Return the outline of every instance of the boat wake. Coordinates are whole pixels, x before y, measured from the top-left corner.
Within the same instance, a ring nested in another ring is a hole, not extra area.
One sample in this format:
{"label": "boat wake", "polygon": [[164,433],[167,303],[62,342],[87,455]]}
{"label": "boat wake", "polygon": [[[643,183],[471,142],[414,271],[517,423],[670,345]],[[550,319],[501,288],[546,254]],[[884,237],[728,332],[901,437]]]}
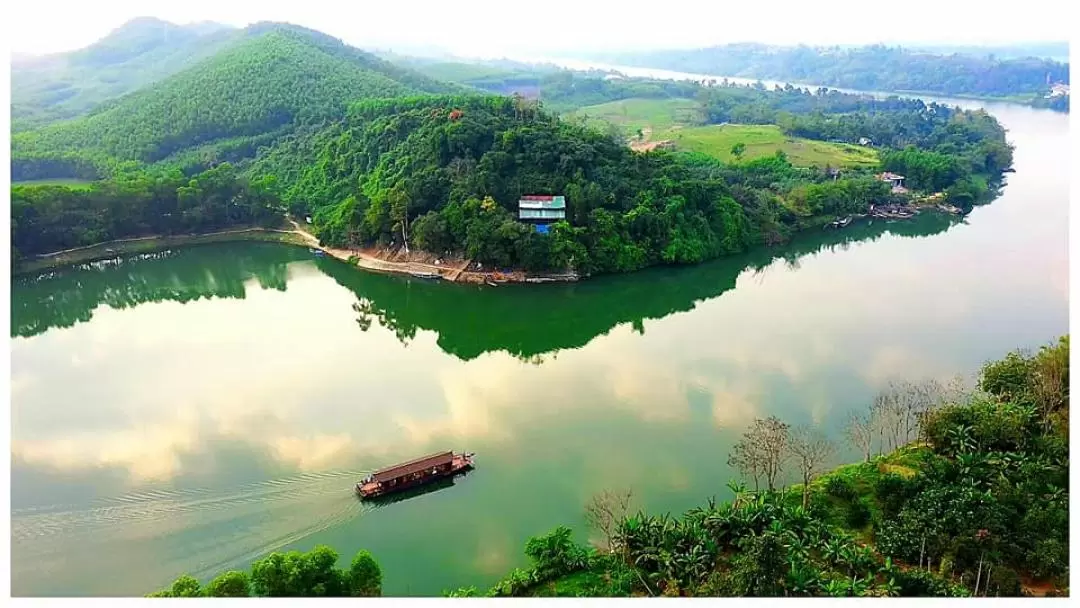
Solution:
{"label": "boat wake", "polygon": [[370,511],[372,507],[359,502],[353,491],[353,482],[368,471],[330,471],[321,473],[302,474],[244,485],[231,490],[191,489],[154,489],[95,501],[78,507],[61,505],[14,510],[10,519],[14,578],[22,568],[40,571],[55,568],[69,569],[73,564],[111,562],[114,577],[125,560],[145,571],[147,559],[169,580],[185,572],[202,579],[232,568],[245,568],[251,561],[310,536],[344,524]]}

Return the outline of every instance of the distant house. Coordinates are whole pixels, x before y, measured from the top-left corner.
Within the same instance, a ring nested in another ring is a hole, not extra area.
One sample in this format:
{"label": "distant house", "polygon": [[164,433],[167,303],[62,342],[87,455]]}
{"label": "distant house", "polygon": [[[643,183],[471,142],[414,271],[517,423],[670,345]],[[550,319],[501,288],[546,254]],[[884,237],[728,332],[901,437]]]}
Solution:
{"label": "distant house", "polygon": [[873,140],[867,137],[860,137],[858,141],[858,144],[862,146],[869,146],[873,144]]}
{"label": "distant house", "polygon": [[1049,93],[1045,98],[1051,98],[1063,96],[1068,96],[1070,93],[1070,85],[1059,82],[1052,85]]}
{"label": "distant house", "polygon": [[904,176],[889,172],[885,172],[878,175],[878,179],[889,183],[892,187],[892,192],[897,193],[903,193],[908,191],[903,184],[905,178]]}
{"label": "distant house", "polygon": [[536,226],[536,232],[547,233],[550,224],[566,218],[566,204],[565,197],[561,195],[556,196],[548,195],[524,195],[519,200],[519,220]]}

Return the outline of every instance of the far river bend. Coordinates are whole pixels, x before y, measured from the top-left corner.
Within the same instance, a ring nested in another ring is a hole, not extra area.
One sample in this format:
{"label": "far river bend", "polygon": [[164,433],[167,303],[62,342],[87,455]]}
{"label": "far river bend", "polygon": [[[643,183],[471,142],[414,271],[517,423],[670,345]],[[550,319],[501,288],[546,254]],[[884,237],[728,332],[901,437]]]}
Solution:
{"label": "far river bend", "polygon": [[[12,286],[12,590],[15,595],[140,595],[164,586],[184,572],[204,579],[272,552],[330,544],[347,560],[360,548],[372,550],[383,568],[385,595],[434,595],[456,586],[487,586],[526,560],[522,546],[528,537],[567,523],[585,541],[582,504],[604,487],[632,486],[642,508],[680,512],[726,493],[728,449],[752,418],[775,414],[794,424],[816,423],[836,438],[849,410],[864,407],[889,380],[970,375],[984,362],[1017,347],[1035,348],[1068,331],[1067,227],[1069,183],[1068,115],[1014,105],[955,101],[964,107],[985,106],[1003,122],[1016,146],[1015,167],[1000,198],[963,220],[927,215],[909,223],[861,224],[833,233],[810,231],[786,246],[688,268],[652,270],[569,285],[471,287],[368,274],[284,245],[245,243],[197,247],[18,279]],[[443,448],[477,452],[478,470],[447,488],[375,509],[357,503],[351,486],[365,471]]]}

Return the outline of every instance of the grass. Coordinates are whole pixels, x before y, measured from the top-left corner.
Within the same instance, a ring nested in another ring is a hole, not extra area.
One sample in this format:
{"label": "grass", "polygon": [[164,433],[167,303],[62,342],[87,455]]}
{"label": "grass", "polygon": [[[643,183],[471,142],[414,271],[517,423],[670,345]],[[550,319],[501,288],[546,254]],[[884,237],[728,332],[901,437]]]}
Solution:
{"label": "grass", "polygon": [[741,159],[748,160],[771,155],[781,149],[795,166],[813,166],[854,167],[875,165],[878,161],[877,152],[870,148],[849,144],[833,143],[786,136],[777,125],[744,125],[738,124],[704,125],[705,120],[700,104],[692,99],[655,99],[634,98],[584,107],[569,113],[567,117],[583,117],[587,123],[599,126],[605,123],[615,124],[623,129],[628,136],[636,138],[638,130],[642,131],[648,141],[672,140],[676,149],[703,153],[725,162],[735,161],[730,149],[738,142],[747,146]]}
{"label": "grass", "polygon": [[784,152],[792,164],[799,166],[824,166],[845,167],[872,166],[878,162],[877,152],[872,149],[856,145],[824,142],[786,136],[777,125],[746,125],[724,124],[681,128],[655,134],[654,138],[674,140],[677,149],[699,152],[715,157],[724,162],[730,162],[736,158],[730,152],[736,143],[743,143],[746,147],[741,159],[749,160],[774,154],[779,150]]}
{"label": "grass", "polygon": [[633,98],[584,107],[567,114],[571,117],[584,117],[588,123],[608,122],[624,128],[628,135],[634,135],[638,129],[665,130],[690,125],[702,124],[704,120],[699,103],[693,100],[677,98],[671,99],[656,99]]}
{"label": "grass", "polygon": [[532,589],[530,595],[534,597],[585,597],[603,595],[609,584],[607,572],[592,570],[585,570],[560,577],[552,581],[540,584]]}
{"label": "grass", "polygon": [[515,72],[502,68],[484,65],[459,62],[441,62],[437,63],[418,63],[411,66],[415,70],[432,78],[460,83],[466,83],[477,80],[503,78],[513,76]]}
{"label": "grass", "polygon": [[53,178],[49,179],[25,180],[11,182],[11,186],[34,185],[44,186],[48,185],[55,186],[87,186],[93,182],[90,180],[85,180],[73,178]]}

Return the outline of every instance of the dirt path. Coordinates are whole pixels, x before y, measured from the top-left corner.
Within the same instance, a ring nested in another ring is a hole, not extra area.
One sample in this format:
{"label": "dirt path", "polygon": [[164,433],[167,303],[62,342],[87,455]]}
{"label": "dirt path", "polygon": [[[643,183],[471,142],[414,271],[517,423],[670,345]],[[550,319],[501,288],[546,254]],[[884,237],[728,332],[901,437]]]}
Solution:
{"label": "dirt path", "polygon": [[305,230],[293,218],[287,219],[294,226],[294,232],[302,237],[311,247],[321,250],[335,258],[348,262],[353,257],[357,266],[374,271],[403,274],[422,273],[434,273],[440,275],[444,280],[456,281],[469,265],[471,261],[467,259],[452,265],[433,264],[416,261],[395,261],[387,260],[360,249],[345,249],[328,247],[320,245],[318,238]]}

